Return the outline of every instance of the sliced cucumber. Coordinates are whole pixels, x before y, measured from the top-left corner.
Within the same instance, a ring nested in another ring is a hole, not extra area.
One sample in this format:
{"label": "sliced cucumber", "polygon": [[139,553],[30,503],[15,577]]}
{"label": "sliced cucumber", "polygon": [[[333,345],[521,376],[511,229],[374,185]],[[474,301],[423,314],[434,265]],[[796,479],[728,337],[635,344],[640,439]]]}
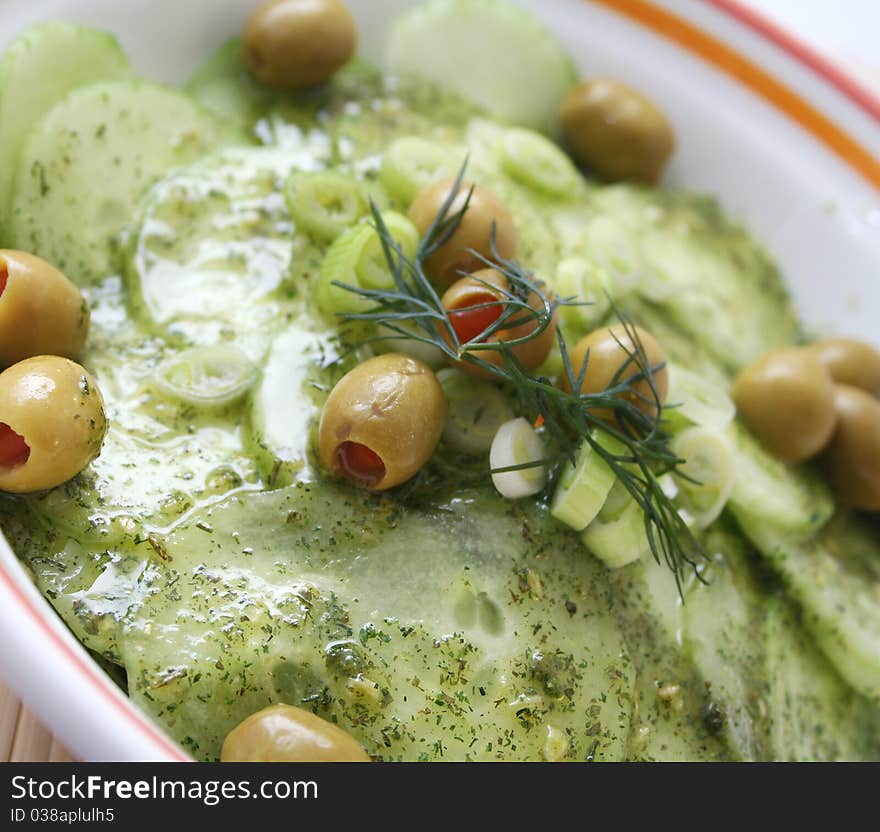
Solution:
{"label": "sliced cucumber", "polygon": [[247,148],[228,149],[173,172],[157,183],[145,197],[141,223],[131,241],[126,271],[134,308],[145,324],[175,333],[194,345],[210,345],[226,341],[234,334],[235,345],[259,365],[284,317],[276,293],[288,280],[296,287],[319,255],[304,235],[295,235],[287,208],[277,186],[287,177],[296,157],[279,148]]}
{"label": "sliced cucumber", "polygon": [[636,230],[640,237],[642,253],[653,274],[653,284],[643,283],[639,291],[649,300],[663,304],[674,321],[693,338],[703,343],[718,360],[731,370],[737,370],[772,349],[793,342],[798,336],[798,326],[780,276],[774,266],[741,229],[700,224],[691,217],[691,212],[675,205],[660,223]]}
{"label": "sliced cucumber", "polygon": [[611,216],[597,216],[580,231],[580,246],[586,257],[606,274],[610,282],[610,292],[615,299],[623,298],[628,294],[639,290],[649,277],[649,268],[642,254],[638,234],[619,220]]}
{"label": "sliced cucumber", "polygon": [[232,38],[200,66],[184,87],[185,91],[203,106],[225,120],[237,125],[246,132],[250,132],[258,120],[266,114],[279,97],[277,93],[255,81],[244,66],[241,56],[241,38]]}
{"label": "sliced cucumber", "polygon": [[451,446],[469,454],[486,454],[490,449],[493,439],[501,426],[513,418],[513,410],[507,398],[495,385],[475,378],[452,368],[446,368],[436,373],[447,399],[447,415],[443,438]]}
{"label": "sliced cucumber", "polygon": [[736,370],[776,347],[790,344],[798,338],[798,324],[780,274],[768,256],[743,229],[726,220],[715,202],[708,198],[675,191],[613,186],[591,191],[591,205],[599,228],[588,228],[587,240],[575,223],[568,253],[595,259],[614,277],[614,299],[621,304],[629,301],[623,296],[628,288],[647,303],[661,306],[665,315],[691,346],[696,342],[728,370]]}
{"label": "sliced cucumber", "polygon": [[826,524],[834,511],[834,502],[827,488],[819,478],[808,471],[787,466],[768,455],[753,437],[739,424],[735,423],[726,430],[736,455],[734,484],[730,497],[730,506],[747,535],[753,526],[767,527],[796,536],[808,536]]}
{"label": "sliced cucumber", "polygon": [[745,542],[734,534],[716,527],[702,542],[710,558],[703,573],[707,584],[693,580],[687,590],[682,608],[681,644],[706,684],[709,702],[716,727],[727,739],[737,758],[750,761],[768,759],[763,711],[759,696],[763,691],[762,679],[763,645],[758,635],[763,617],[766,598],[751,578]]}
{"label": "sliced cucumber", "polygon": [[135,212],[137,203],[151,183],[172,167],[189,163],[225,141],[223,129],[213,117],[182,94],[143,81],[105,83],[77,89],[49,111],[28,136],[17,168],[12,204],[10,231],[13,246],[39,254],[80,282],[103,278],[116,269],[114,256],[117,238]]}
{"label": "sliced cucumber", "polygon": [[306,465],[310,438],[310,428],[318,413],[318,402],[322,392],[313,384],[315,368],[323,356],[332,357],[332,349],[325,337],[298,327],[293,327],[276,337],[264,368],[262,380],[254,395],[251,423],[251,432],[258,469],[270,488],[290,484]]}
{"label": "sliced cucumber", "polygon": [[728,745],[726,732],[712,731],[705,718],[710,701],[706,686],[693,664],[680,648],[684,611],[671,570],[649,557],[627,568],[606,573],[614,591],[614,607],[627,637],[627,646],[637,672],[637,706],[633,715],[627,758],[632,760],[687,761],[723,760],[737,757]]}
{"label": "sliced cucumber", "polygon": [[77,87],[106,80],[122,80],[132,75],[128,61],[118,42],[108,33],[60,21],[32,25],[7,48],[0,64],[0,226],[6,227],[14,175],[22,147],[29,130],[59,101]]}
{"label": "sliced cucumber", "polygon": [[812,633],[818,646],[851,686],[876,704],[880,704],[880,593],[880,545],[869,526],[862,526],[853,518],[842,518],[843,522],[834,522],[820,535],[804,539],[782,533],[765,523],[752,522],[742,528],[774,569],[782,575],[792,596],[802,607],[804,624]]}
{"label": "sliced cucumber", "polygon": [[551,132],[556,131],[558,107],[577,76],[572,59],[558,42],[532,14],[503,0],[432,0],[402,16],[393,26],[386,56],[386,68],[399,76],[415,76],[434,82],[474,103],[493,116],[511,123]]}
{"label": "sliced cucumber", "polygon": [[840,678],[826,659],[815,647],[801,625],[793,609],[781,599],[768,599],[764,612],[763,630],[766,644],[765,676],[768,690],[766,697],[772,760],[793,762],[877,760],[880,756],[880,716],[877,709],[857,696]]}

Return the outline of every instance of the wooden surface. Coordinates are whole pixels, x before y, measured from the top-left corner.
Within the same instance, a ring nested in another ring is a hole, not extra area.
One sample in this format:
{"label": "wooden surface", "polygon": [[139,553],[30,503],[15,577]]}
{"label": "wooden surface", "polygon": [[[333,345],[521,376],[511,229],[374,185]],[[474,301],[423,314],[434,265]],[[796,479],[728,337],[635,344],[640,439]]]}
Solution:
{"label": "wooden surface", "polygon": [[0,761],[11,762],[69,762],[75,759],[65,747],[49,733],[29,710],[23,705],[15,694],[0,682]]}

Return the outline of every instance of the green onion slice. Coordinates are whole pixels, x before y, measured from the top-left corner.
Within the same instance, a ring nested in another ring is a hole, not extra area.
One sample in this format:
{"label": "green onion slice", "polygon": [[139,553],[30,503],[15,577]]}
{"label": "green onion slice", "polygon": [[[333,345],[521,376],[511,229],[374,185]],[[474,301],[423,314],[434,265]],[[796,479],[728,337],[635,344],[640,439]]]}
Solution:
{"label": "green onion slice", "polygon": [[610,569],[620,568],[640,559],[650,551],[645,525],[644,513],[620,481],[616,481],[612,488],[605,505],[596,518],[587,526],[581,537],[585,546]]}
{"label": "green onion slice", "polygon": [[[493,484],[502,496],[509,499],[517,499],[537,494],[545,487],[547,475],[546,466],[538,463],[546,457],[543,443],[536,431],[526,419],[519,417],[503,424],[498,430],[492,442],[490,450],[490,465],[493,471],[492,476]],[[517,470],[501,471],[497,470],[521,465],[526,467]]]}
{"label": "green onion slice", "polygon": [[230,404],[241,398],[256,382],[259,372],[244,353],[232,346],[216,345],[191,348],[164,361],[156,371],[154,378],[159,389],[167,395],[184,402],[203,407],[218,407]]}
{"label": "green onion slice", "polygon": [[515,128],[505,131],[500,144],[502,165],[507,173],[522,184],[535,190],[558,197],[574,197],[583,183],[580,175],[570,158],[553,142],[539,133],[523,128]]}
{"label": "green onion slice", "polygon": [[713,431],[722,431],[734,420],[736,409],[728,390],[718,382],[695,373],[676,364],[670,364],[668,368],[669,376],[669,388],[666,400],[669,405],[675,405],[664,410],[664,418],[668,421],[669,429],[673,432],[694,425]]}
{"label": "green onion slice", "polygon": [[733,489],[735,474],[735,460],[733,448],[724,434],[697,427],[693,427],[675,436],[670,447],[684,461],[677,469],[688,478],[676,477],[676,484],[679,490],[676,500],[698,528],[705,528],[717,519],[726,505]]}
{"label": "green onion slice", "polygon": [[290,214],[297,226],[319,242],[331,242],[368,213],[369,207],[363,184],[353,177],[337,172],[315,172],[297,171],[290,176],[284,187],[284,194]]}
{"label": "green onion slice", "polygon": [[393,142],[388,148],[383,158],[380,174],[380,181],[391,197],[407,207],[419,192],[431,184],[442,179],[454,177],[466,154],[464,148],[459,152],[451,147],[419,137],[401,137]]}
{"label": "green onion slice", "polygon": [[593,521],[603,507],[616,481],[616,476],[610,467],[601,456],[588,442],[584,442],[578,451],[575,461],[566,463],[560,476],[551,505],[551,514],[558,519],[577,531],[581,531]]}
{"label": "green onion slice", "polygon": [[[334,282],[367,289],[394,289],[394,279],[389,269],[379,234],[370,222],[362,222],[342,233],[334,242],[325,255],[315,290],[315,298],[320,311],[329,316],[367,311],[371,306],[370,301],[347,289],[334,285]],[[391,236],[397,243],[406,257],[410,258],[414,256],[419,244],[419,232],[407,217],[387,210],[380,215]]]}

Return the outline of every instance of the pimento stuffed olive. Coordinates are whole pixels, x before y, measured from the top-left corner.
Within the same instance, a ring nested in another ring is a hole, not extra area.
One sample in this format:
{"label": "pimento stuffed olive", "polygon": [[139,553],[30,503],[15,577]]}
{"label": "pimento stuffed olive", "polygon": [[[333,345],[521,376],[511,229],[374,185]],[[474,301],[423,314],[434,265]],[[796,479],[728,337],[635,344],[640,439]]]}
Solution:
{"label": "pimento stuffed olive", "polygon": [[361,487],[379,491],[399,485],[413,477],[430,459],[443,433],[446,416],[446,400],[442,389],[432,370],[421,361],[398,353],[389,353],[371,359],[355,367],[337,383],[327,400],[321,416],[318,441],[321,461],[327,469]]}
{"label": "pimento stuffed olive", "polygon": [[21,360],[39,355],[58,355],[74,359],[81,351],[88,333],[90,316],[88,305],[77,287],[63,274],[43,259],[27,253],[13,250],[0,250],[0,366],[7,366]]}
{"label": "pimento stuffed olive", "polygon": [[[483,269],[454,283],[443,295],[441,302],[448,313],[450,323],[460,345],[475,340],[479,343],[507,343],[523,340],[508,347],[526,369],[534,369],[545,361],[556,339],[556,310],[552,307],[553,299],[540,282],[536,290],[528,293],[526,308],[513,302],[511,287],[507,277],[496,269]],[[472,350],[471,355],[502,368],[505,362],[503,350]],[[459,368],[474,375],[491,378],[492,372],[465,361],[455,363]],[[480,335],[497,322],[507,310],[510,325],[497,330],[481,339]]]}
{"label": "pimento stuffed olive", "polygon": [[27,493],[56,487],[74,477],[98,456],[107,429],[102,396],[93,377],[81,366],[67,359],[55,356],[38,356],[18,363],[0,374],[0,491]]}

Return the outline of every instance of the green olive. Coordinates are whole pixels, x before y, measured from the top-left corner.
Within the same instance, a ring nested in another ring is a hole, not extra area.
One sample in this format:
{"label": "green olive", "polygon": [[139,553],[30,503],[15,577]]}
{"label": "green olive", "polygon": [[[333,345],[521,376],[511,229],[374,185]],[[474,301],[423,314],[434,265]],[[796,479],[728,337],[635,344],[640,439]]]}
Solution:
{"label": "green olive", "polygon": [[565,140],[576,160],[606,180],[638,180],[654,184],[673,151],[675,142],[673,131],[665,115],[641,93],[619,82],[602,78],[582,82],[572,89],[563,102],[560,113]]}
{"label": "green olive", "polygon": [[83,367],[67,359],[55,356],[37,356],[18,363],[0,374],[0,491],[26,493],[55,487],[74,477],[99,454],[106,429],[106,421],[102,397],[95,380]]}
{"label": "green olive", "polygon": [[[580,376],[586,361],[586,369],[580,389],[582,393],[595,394],[607,389],[615,383],[622,383],[631,378],[630,390],[620,395],[648,417],[656,417],[658,400],[660,405],[665,402],[669,384],[665,353],[651,333],[639,327],[617,325],[612,327],[599,329],[585,336],[570,353],[569,359],[575,376]],[[636,381],[633,377],[641,374],[640,364],[636,359],[640,352],[643,357],[643,362],[651,371],[652,379],[642,378]],[[611,409],[597,409],[593,412],[600,418],[610,420],[613,415]],[[571,390],[571,385],[565,374],[560,381],[564,389]]]}
{"label": "green olive", "polygon": [[[489,190],[463,181],[447,213],[447,217],[451,217],[464,208],[469,192],[473,188],[466,210],[457,229],[442,246],[429,257],[426,263],[428,274],[443,287],[449,286],[459,278],[461,272],[470,273],[485,267],[485,263],[468,250],[472,250],[490,261],[494,258],[491,243],[493,227],[495,236],[495,247],[499,256],[508,260],[514,256],[517,244],[517,232],[512,218],[508,211]],[[454,180],[445,180],[429,186],[421,191],[410,206],[409,217],[423,238],[437,218],[454,187]]]}
{"label": "green olive", "polygon": [[[500,272],[494,269],[483,269],[470,276],[458,279],[443,295],[441,303],[450,313],[450,322],[455,330],[460,343],[472,340],[499,318],[503,311],[504,306],[485,306],[488,304],[505,301],[510,290],[508,279]],[[555,310],[550,325],[534,338],[511,348],[512,352],[527,369],[534,369],[545,361],[555,341],[556,325],[556,315]],[[537,328],[537,321],[531,318],[511,328],[500,330],[490,336],[487,342],[505,342],[517,340],[528,336]],[[479,350],[471,354],[500,367],[504,366],[505,360],[502,351]],[[489,378],[493,377],[490,371],[482,369],[466,362],[460,362],[455,366],[474,375]],[[529,306],[537,312],[544,311],[544,301],[538,292],[531,292],[528,299]],[[526,313],[522,311],[512,313],[512,320],[523,319]]]}
{"label": "green olive", "polygon": [[837,417],[836,427],[831,441],[823,455],[822,460],[829,481],[837,496],[844,502],[857,509],[875,512],[880,510],[880,401],[859,388],[837,383],[834,389],[834,400]]}
{"label": "green olive", "polygon": [[771,453],[783,462],[794,464],[803,462],[817,455],[831,438],[836,420],[833,383],[830,374],[814,353],[803,348],[785,348],[770,352],[742,371],[735,380],[732,393],[739,414],[745,423]]}
{"label": "green olive", "polygon": [[368,360],[354,368],[337,383],[327,400],[320,420],[318,441],[321,461],[326,468],[360,486],[374,490],[386,490],[407,481],[417,473],[431,457],[442,435],[446,417],[446,400],[439,382],[429,367],[417,359],[397,353],[388,353]]}
{"label": "green olive", "polygon": [[880,350],[865,342],[847,338],[832,338],[813,343],[809,348],[828,369],[834,381],[862,389],[876,397],[880,397]]}
{"label": "green olive", "polygon": [[249,716],[228,734],[222,746],[221,762],[370,762],[370,758],[354,738],[337,726],[305,710],[284,704],[277,704],[265,708]]}
{"label": "green olive", "polygon": [[355,22],[345,5],[337,0],[269,0],[255,11],[246,25],[242,40],[243,57],[248,70],[261,82],[271,87],[290,90],[301,89],[326,82],[352,57],[357,45],[357,32]]}
{"label": "green olive", "polygon": [[37,355],[52,354],[75,358],[82,350],[88,333],[90,316],[87,303],[76,286],[59,271],[41,258],[20,251],[0,250],[0,365],[8,365]]}

